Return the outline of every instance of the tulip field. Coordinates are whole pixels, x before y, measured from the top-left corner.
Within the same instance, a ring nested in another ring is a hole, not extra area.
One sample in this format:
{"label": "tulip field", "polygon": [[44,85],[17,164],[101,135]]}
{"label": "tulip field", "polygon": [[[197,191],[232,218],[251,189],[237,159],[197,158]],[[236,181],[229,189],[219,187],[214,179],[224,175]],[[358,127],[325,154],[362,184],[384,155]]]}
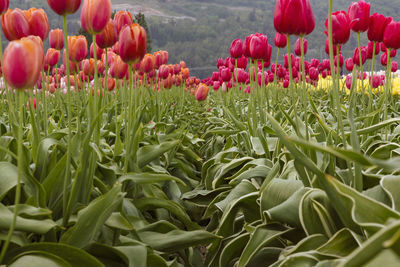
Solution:
{"label": "tulip field", "polygon": [[[9,0],[0,0],[1,27],[8,44],[1,50],[0,112],[0,266],[25,267],[53,266],[58,267],[203,267],[317,266],[321,267],[400,266],[400,80],[397,63],[394,59],[400,46],[400,21],[382,14],[370,14],[371,5],[363,0],[350,3],[347,11],[334,11],[335,3],[329,0],[326,23],[326,58],[307,58],[308,43],[306,38],[314,29],[316,21],[310,0],[277,0],[273,21],[277,35],[254,33],[243,39],[230,40],[230,57],[215,59],[216,69],[205,79],[193,76],[189,64],[170,61],[168,51],[148,52],[146,30],[134,21],[130,11],[119,11],[112,15],[112,2],[106,0],[46,0],[49,6],[62,20],[64,29],[51,29],[44,9],[9,9]],[[91,37],[67,35],[68,15],[79,12],[81,27]],[[351,34],[358,36],[358,44],[352,57],[344,58],[340,48],[347,43]]]}

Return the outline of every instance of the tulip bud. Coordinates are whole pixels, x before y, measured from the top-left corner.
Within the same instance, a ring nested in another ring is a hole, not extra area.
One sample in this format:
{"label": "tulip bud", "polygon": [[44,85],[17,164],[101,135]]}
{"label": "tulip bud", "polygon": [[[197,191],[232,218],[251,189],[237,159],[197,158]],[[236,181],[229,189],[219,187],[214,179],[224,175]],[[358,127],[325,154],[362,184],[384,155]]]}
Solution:
{"label": "tulip bud", "polygon": [[[300,38],[298,38],[295,44],[295,53],[297,56],[301,56],[301,47]],[[306,55],[308,47],[308,42],[304,37],[303,39],[303,43],[304,55]]]}
{"label": "tulip bud", "polygon": [[286,79],[284,80],[282,86],[283,84],[283,88],[288,88],[289,86],[289,81],[290,80]]}
{"label": "tulip bud", "polygon": [[119,11],[115,14],[113,22],[116,27],[117,31],[117,36],[118,36],[122,29],[126,26],[128,26],[132,24],[133,23],[133,19],[131,13],[128,11]]}
{"label": "tulip bud", "polygon": [[231,44],[230,52],[231,56],[231,57],[236,59],[242,57],[243,53],[243,43],[241,39],[235,39]]}
{"label": "tulip bud", "polygon": [[30,37],[23,38],[19,40],[10,42],[4,53],[4,57],[3,74],[5,79],[10,86],[16,89],[32,88],[36,83],[39,77],[44,61],[44,57],[43,44],[40,38],[35,36],[28,36]]}
{"label": "tulip bud", "polygon": [[110,0],[84,0],[81,12],[81,23],[82,29],[90,33],[90,34],[94,34],[101,33],[104,29],[109,21],[111,17],[111,4]]}
{"label": "tulip bud", "polygon": [[387,66],[387,53],[383,53],[380,58],[381,65],[383,66]]}
{"label": "tulip bud", "polygon": [[399,49],[400,47],[400,22],[391,21],[385,28],[384,34],[383,37],[383,42],[385,46],[386,47],[392,49]]}
{"label": "tulip bud", "polygon": [[68,39],[68,49],[70,60],[77,62],[78,62],[84,59],[88,56],[88,49],[87,42],[86,38],[82,35],[78,36],[69,36]]}
{"label": "tulip bud", "polygon": [[250,51],[250,55],[253,60],[260,60],[269,61],[271,56],[270,51],[268,47],[268,39],[265,35],[261,34],[256,34],[251,38],[250,43],[250,48],[249,46]]}
{"label": "tulip bud", "polygon": [[347,71],[352,72],[354,67],[353,59],[351,58],[349,58],[345,60],[345,66],[347,70]]}
{"label": "tulip bud", "polygon": [[63,15],[72,14],[76,12],[79,8],[81,3],[81,0],[47,0],[48,3],[51,9],[56,13],[61,16]]}
{"label": "tulip bud", "polygon": [[55,30],[51,30],[49,34],[49,43],[51,48],[58,50],[62,50],[64,47],[63,31],[60,29],[53,29]]}
{"label": "tulip bud", "polygon": [[30,35],[32,35],[39,36],[42,40],[46,40],[48,36],[49,32],[49,24],[47,16],[43,9],[40,9],[32,8],[24,12],[26,17],[27,17],[29,25],[30,25]]}
{"label": "tulip bud", "polygon": [[9,0],[0,0],[0,15],[2,15],[8,10],[9,6]]}
{"label": "tulip bud", "polygon": [[346,79],[345,84],[348,90],[349,89],[350,91],[352,84],[352,77],[353,76],[350,75],[346,76]]}
{"label": "tulip bud", "polygon": [[113,22],[112,20],[109,20],[102,32],[96,35],[96,43],[98,47],[104,49],[110,47],[112,47],[117,41],[118,37],[117,28]]}
{"label": "tulip bud", "polygon": [[384,15],[376,13],[375,13],[370,17],[370,21],[368,30],[367,35],[369,40],[373,42],[382,42],[383,40],[383,36],[386,26],[392,21],[391,17],[386,18]]}
{"label": "tulip bud", "polygon": [[132,63],[135,64],[141,60],[146,53],[147,43],[146,30],[138,24],[134,23],[129,26],[123,28],[119,36],[119,44],[118,46],[119,54],[124,61],[128,63]]}
{"label": "tulip bud", "polygon": [[21,10],[17,8],[13,10],[9,8],[5,14],[1,16],[1,24],[5,37],[10,41],[21,39],[22,37],[26,37],[31,34],[30,33],[30,26],[25,14],[22,10]]}
{"label": "tulip bud", "polygon": [[392,61],[391,64],[391,72],[396,72],[398,68],[398,63],[396,61]]}
{"label": "tulip bud", "polygon": [[279,48],[285,48],[287,44],[287,39],[286,35],[282,34],[278,32],[277,32],[275,36],[275,46]]}
{"label": "tulip bud", "polygon": [[308,35],[314,30],[315,26],[315,19],[313,11],[309,0],[277,0],[275,8],[274,17],[274,26],[277,32],[284,34],[297,35]]}
{"label": "tulip bud", "polygon": [[195,94],[195,96],[196,100],[200,101],[204,101],[207,97],[208,96],[209,88],[208,86],[204,84],[200,84],[197,88]]}
{"label": "tulip bud", "polygon": [[[99,48],[96,44],[96,51],[97,59],[98,59],[102,58],[102,56],[104,52],[105,51],[101,48]],[[90,46],[90,57],[93,58],[94,58],[94,47],[93,42]]]}
{"label": "tulip bud", "polygon": [[359,50],[360,49],[356,48],[353,55],[353,60],[354,64],[359,66],[363,65],[366,61],[367,57],[367,49],[365,47],[361,47],[361,55],[362,57],[361,62],[359,57],[360,55]]}
{"label": "tulip bud", "polygon": [[57,50],[52,48],[49,48],[47,51],[45,58],[45,64],[47,64],[51,67],[52,67],[57,64],[60,58],[60,51]]}
{"label": "tulip bud", "polygon": [[358,2],[352,2],[349,7],[348,12],[350,20],[350,28],[355,32],[363,32],[367,31],[369,26],[370,10],[370,4],[362,0]]}

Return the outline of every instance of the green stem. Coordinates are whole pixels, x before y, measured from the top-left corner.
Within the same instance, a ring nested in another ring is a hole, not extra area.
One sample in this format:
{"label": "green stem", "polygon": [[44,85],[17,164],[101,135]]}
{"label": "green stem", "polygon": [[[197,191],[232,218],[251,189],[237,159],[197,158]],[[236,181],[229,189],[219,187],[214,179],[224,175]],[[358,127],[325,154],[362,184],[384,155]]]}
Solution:
{"label": "green stem", "polygon": [[68,46],[67,29],[67,22],[66,15],[64,15],[63,18],[64,37],[64,41],[66,56],[66,69],[67,91],[67,111],[68,123],[67,127],[68,127],[67,153],[67,157],[65,173],[63,184],[63,224],[65,227],[68,223],[69,218],[69,214],[66,214],[68,201],[67,193],[67,189],[70,182],[71,168],[71,157],[72,135],[72,125],[71,121],[72,117],[71,92],[70,87],[70,83],[69,56]]}
{"label": "green stem", "polygon": [[[375,63],[375,56],[376,42],[374,42],[373,45],[373,50],[371,66],[370,78],[369,91],[369,96],[368,109],[368,113],[372,112],[373,97],[372,90],[372,85],[374,73]],[[368,124],[367,126],[369,126]]]}
{"label": "green stem", "polygon": [[300,42],[301,54],[302,74],[302,81],[303,87],[301,92],[304,111],[304,116],[306,132],[306,140],[309,140],[309,131],[308,126],[307,103],[306,97],[307,89],[306,81],[305,66],[305,58],[304,51],[303,36],[300,36]]}
{"label": "green stem", "polygon": [[16,224],[18,212],[18,208],[20,200],[21,194],[21,178],[23,174],[23,164],[24,160],[23,155],[23,129],[24,95],[24,90],[18,90],[19,104],[19,121],[17,145],[18,145],[18,173],[16,190],[15,197],[13,217],[6,240],[2,248],[0,256],[0,264],[2,262],[6,253],[14,232]]}
{"label": "green stem", "polygon": [[[100,95],[98,100],[97,109],[95,116],[100,112],[102,104],[103,92],[102,87],[99,89],[98,84],[98,75],[97,56],[97,55],[96,34],[92,34],[92,42],[93,46],[95,67],[94,80],[94,94],[97,95],[98,91],[98,89],[100,91],[99,93]],[[99,146],[100,140],[101,117],[101,116],[96,124],[96,128],[97,130],[95,134],[95,141],[97,145],[98,146]]]}

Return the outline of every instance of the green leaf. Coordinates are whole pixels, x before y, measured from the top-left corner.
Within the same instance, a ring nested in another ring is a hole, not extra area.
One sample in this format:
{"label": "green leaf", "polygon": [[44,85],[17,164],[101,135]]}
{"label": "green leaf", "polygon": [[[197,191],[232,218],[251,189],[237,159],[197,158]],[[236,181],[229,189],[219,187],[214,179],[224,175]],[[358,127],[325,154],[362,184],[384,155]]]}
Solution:
{"label": "green leaf", "polygon": [[137,160],[139,168],[143,168],[146,165],[154,160],[159,158],[164,153],[169,151],[179,144],[181,140],[175,140],[177,141],[164,142],[158,145],[147,145],[143,147],[140,147],[137,153]]}
{"label": "green leaf", "polygon": [[121,183],[125,182],[126,181],[131,181],[138,184],[149,184],[158,183],[166,181],[174,181],[183,185],[185,185],[185,183],[180,179],[176,177],[165,174],[142,173],[129,173],[127,174],[122,176],[117,180]]}
{"label": "green leaf", "polygon": [[90,243],[94,238],[101,227],[107,220],[111,215],[112,213],[122,201],[124,195],[121,191],[121,186],[116,186],[106,194],[101,196],[91,202],[88,206],[81,210],[78,214],[78,218],[76,224],[63,234],[60,241],[80,248],[84,247]]}
{"label": "green leaf", "polygon": [[9,191],[15,187],[16,187],[18,178],[18,174],[16,166],[8,162],[0,162],[0,171],[1,175],[0,184],[0,200],[2,200]]}

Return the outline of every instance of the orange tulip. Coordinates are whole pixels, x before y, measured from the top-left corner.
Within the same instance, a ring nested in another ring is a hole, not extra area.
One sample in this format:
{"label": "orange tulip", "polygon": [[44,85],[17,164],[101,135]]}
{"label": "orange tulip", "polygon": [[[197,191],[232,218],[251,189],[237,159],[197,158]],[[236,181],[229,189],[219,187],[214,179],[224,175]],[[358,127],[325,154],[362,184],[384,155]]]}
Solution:
{"label": "orange tulip", "polygon": [[147,40],[146,33],[145,29],[138,24],[134,23],[128,27],[124,27],[120,33],[119,38],[118,52],[121,57],[125,62],[130,63],[136,64],[138,62],[143,58],[146,53],[147,45]]}
{"label": "orange tulip", "polygon": [[168,64],[169,58],[169,56],[168,51],[162,51],[163,55],[163,60],[164,60],[163,64]]}
{"label": "orange tulip", "polygon": [[162,51],[158,51],[154,53],[155,58],[156,62],[156,69],[159,69],[161,65],[165,64],[164,63],[164,57],[163,59],[164,53],[163,55]]}
{"label": "orange tulip", "polygon": [[0,0],[0,15],[2,15],[8,10],[9,4],[9,0]]}
{"label": "orange tulip", "polygon": [[180,67],[183,68],[187,68],[185,61],[180,61]]}
{"label": "orange tulip", "polygon": [[5,37],[10,41],[21,39],[23,37],[27,37],[30,33],[30,26],[27,18],[26,17],[24,12],[20,9],[17,8],[13,10],[9,8],[5,14],[1,16],[1,26],[2,26]]}
{"label": "orange tulip", "polygon": [[50,7],[53,11],[59,15],[63,15],[72,14],[76,12],[79,8],[81,3],[81,0],[47,0],[48,3]]}
{"label": "orange tulip", "polygon": [[209,88],[206,84],[200,83],[195,92],[195,94],[196,100],[200,101],[204,101],[207,97],[208,96]]}
{"label": "orange tulip", "polygon": [[58,50],[62,50],[64,47],[63,31],[60,29],[53,29],[55,30],[51,30],[49,34],[49,41],[50,47]]}
{"label": "orange tulip", "polygon": [[109,78],[107,80],[107,88],[106,88],[105,83],[105,78],[102,78],[102,82],[103,88],[108,89],[106,90],[111,91],[113,91],[115,87],[115,79]]}
{"label": "orange tulip", "polygon": [[117,31],[117,35],[119,35],[119,34],[124,27],[127,26],[131,25],[133,23],[133,19],[131,13],[128,11],[120,11],[115,14],[113,22],[116,27]]}
{"label": "orange tulip", "polygon": [[84,59],[88,56],[88,47],[86,38],[84,36],[80,35],[81,36],[69,36],[68,39],[68,49],[70,60],[77,62],[78,62]]}
{"label": "orange tulip", "polygon": [[182,68],[181,72],[184,79],[188,79],[190,75],[190,72],[188,68]]}
{"label": "orange tulip", "polygon": [[147,73],[151,72],[155,67],[156,61],[154,55],[150,54],[146,54],[142,60],[141,63],[140,68],[142,72]]}
{"label": "orange tulip", "polygon": [[24,11],[26,17],[30,26],[30,35],[32,35],[39,36],[42,40],[46,40],[48,36],[49,32],[49,24],[47,16],[44,10],[42,9],[31,8],[31,9]]}
{"label": "orange tulip", "polygon": [[109,20],[109,21],[104,29],[101,33],[96,35],[96,43],[98,46],[99,47],[104,49],[108,47],[112,47],[117,41],[118,37],[117,33],[117,29],[112,20]]}
{"label": "orange tulip", "polygon": [[102,32],[106,26],[111,17],[111,4],[110,0],[84,0],[81,12],[81,25],[83,29],[91,34],[96,34]]}
{"label": "orange tulip", "polygon": [[60,51],[57,50],[52,48],[49,48],[47,51],[45,58],[45,64],[50,65],[48,66],[52,67],[57,64],[60,58]]}
{"label": "orange tulip", "polygon": [[32,88],[36,83],[43,66],[44,60],[44,55],[43,44],[40,38],[36,36],[29,36],[16,41],[10,42],[4,53],[4,62],[3,71],[5,79],[10,86],[16,89]]}

